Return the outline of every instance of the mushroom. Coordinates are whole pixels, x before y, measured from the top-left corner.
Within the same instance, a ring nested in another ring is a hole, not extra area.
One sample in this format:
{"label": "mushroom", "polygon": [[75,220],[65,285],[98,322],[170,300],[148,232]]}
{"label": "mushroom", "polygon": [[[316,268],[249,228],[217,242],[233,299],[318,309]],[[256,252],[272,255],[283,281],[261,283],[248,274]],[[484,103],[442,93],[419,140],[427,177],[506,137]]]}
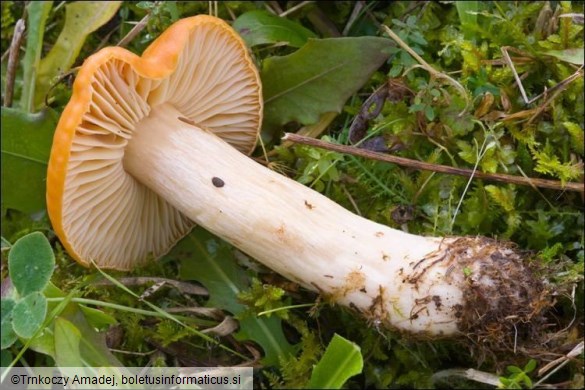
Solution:
{"label": "mushroom", "polygon": [[139,57],[119,47],[106,48],[86,59],[77,76],[72,96],[59,121],[49,163],[47,187],[48,211],[55,231],[70,255],[83,265],[128,270],[164,254],[197,223],[280,274],[322,295],[331,302],[347,305],[373,322],[413,335],[436,337],[470,333],[486,335],[494,325],[509,324],[508,329],[530,319],[546,290],[523,257],[509,245],[481,237],[425,237],[405,233],[355,215],[324,196],[261,165],[246,156],[254,149],[262,116],[261,86],[257,70],[242,40],[224,21],[210,16],[195,16],[175,22]]}

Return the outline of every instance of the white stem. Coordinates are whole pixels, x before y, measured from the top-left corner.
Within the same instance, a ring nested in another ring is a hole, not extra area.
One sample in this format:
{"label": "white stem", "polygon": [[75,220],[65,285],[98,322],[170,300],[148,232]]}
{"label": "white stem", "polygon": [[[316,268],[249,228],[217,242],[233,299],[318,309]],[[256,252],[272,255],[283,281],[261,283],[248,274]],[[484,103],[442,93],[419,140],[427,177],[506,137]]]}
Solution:
{"label": "white stem", "polygon": [[280,274],[339,303],[352,307],[374,321],[411,333],[434,335],[449,335],[457,333],[460,309],[464,304],[462,290],[459,286],[464,277],[463,272],[452,273],[453,259],[445,260],[445,247],[455,239],[445,240],[408,234],[357,216],[322,195],[251,160],[211,133],[178,120],[183,115],[169,104],[153,108],[148,118],[143,120],[127,148],[124,163],[127,170],[138,180],[159,194],[197,223]]}

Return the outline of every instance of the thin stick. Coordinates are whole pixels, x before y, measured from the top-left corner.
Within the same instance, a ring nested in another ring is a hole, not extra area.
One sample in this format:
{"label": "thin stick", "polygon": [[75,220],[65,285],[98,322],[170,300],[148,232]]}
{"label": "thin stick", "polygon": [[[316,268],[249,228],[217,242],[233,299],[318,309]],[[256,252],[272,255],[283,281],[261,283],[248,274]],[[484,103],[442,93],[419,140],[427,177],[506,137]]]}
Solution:
{"label": "thin stick", "polygon": [[279,14],[280,17],[284,17],[292,13],[305,6],[306,5],[313,3],[315,1],[304,1]]}
{"label": "thin stick", "polygon": [[351,146],[335,144],[291,133],[286,133],[282,139],[290,142],[312,146],[341,153],[392,163],[399,165],[417,169],[462,176],[471,177],[499,182],[561,190],[580,192],[585,192],[584,183],[568,182],[563,185],[560,181],[536,178],[532,178],[498,173],[489,173],[467,169],[423,162],[406,158],[375,152]]}
{"label": "thin stick", "polygon": [[471,102],[467,93],[464,87],[457,81],[446,74],[436,70],[411,48],[395,33],[386,25],[381,25],[386,32],[398,45],[415,59],[420,65],[424,69],[431,74],[432,77],[444,79],[458,90],[466,102],[466,106],[464,110],[459,114],[460,116],[464,113],[468,111]]}
{"label": "thin stick", "polygon": [[343,30],[342,33],[343,36],[347,36],[351,27],[359,16],[361,11],[364,7],[365,6],[364,1],[357,1],[355,4],[351,14],[346,25]]}
{"label": "thin stick", "polygon": [[457,216],[460,208],[467,192],[473,180],[473,178],[477,171],[478,166],[487,151],[486,142],[487,144],[488,137],[485,137],[482,145],[479,149],[477,154],[477,158],[474,166],[471,172],[471,174],[463,192],[462,196],[461,196],[454,213],[453,212],[453,217],[451,222],[450,229],[452,230]]}
{"label": "thin stick", "polygon": [[[583,65],[580,66],[574,73],[551,88],[545,90],[541,93],[533,98],[529,99],[526,93],[522,83],[523,76],[519,76],[516,70],[513,62],[508,52],[508,50],[514,49],[505,45],[501,50],[505,62],[511,70],[515,79],[524,101],[527,105],[532,103],[544,96],[555,92],[554,96],[570,83],[582,75]],[[546,104],[550,103],[551,99],[548,99],[540,108],[535,115],[539,114],[544,108]]]}
{"label": "thin stick", "polygon": [[149,13],[141,19],[126,35],[125,37],[118,42],[117,46],[125,47],[123,46],[125,46],[129,43],[147,26],[148,21],[151,17],[152,13]]}
{"label": "thin stick", "polygon": [[529,104],[529,100],[523,87],[522,81],[520,79],[516,71],[512,61],[507,51],[508,47],[502,47],[501,50],[502,53],[505,61],[512,71],[513,75],[515,79],[522,96],[525,103],[525,104]]}
{"label": "thin stick", "polygon": [[14,83],[16,75],[16,71],[18,64],[18,59],[21,43],[24,36],[25,27],[25,23],[23,19],[19,19],[16,24],[14,29],[14,33],[10,47],[7,67],[5,92],[4,101],[4,107],[11,107],[12,103],[14,88]]}

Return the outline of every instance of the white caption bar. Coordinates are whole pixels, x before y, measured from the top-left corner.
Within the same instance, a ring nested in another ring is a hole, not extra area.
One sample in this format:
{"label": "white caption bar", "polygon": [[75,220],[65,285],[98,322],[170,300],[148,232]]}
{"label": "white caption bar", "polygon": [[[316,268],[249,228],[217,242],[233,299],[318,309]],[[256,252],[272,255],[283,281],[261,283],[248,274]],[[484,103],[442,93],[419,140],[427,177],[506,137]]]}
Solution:
{"label": "white caption bar", "polygon": [[253,390],[253,369],[248,367],[182,367],[178,368],[108,367],[17,367],[11,368],[1,367],[0,372],[0,388],[7,390],[42,389],[106,389],[110,390],[129,389],[223,389]]}

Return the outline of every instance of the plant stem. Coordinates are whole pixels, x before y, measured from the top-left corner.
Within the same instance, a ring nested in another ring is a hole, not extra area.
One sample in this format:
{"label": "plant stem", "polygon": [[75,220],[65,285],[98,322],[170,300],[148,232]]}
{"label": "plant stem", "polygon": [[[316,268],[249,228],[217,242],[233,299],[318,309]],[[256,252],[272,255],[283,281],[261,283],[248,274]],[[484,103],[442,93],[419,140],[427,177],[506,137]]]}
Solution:
{"label": "plant stem", "polygon": [[[162,318],[166,318],[163,314],[152,311],[134,308],[130,307],[107,302],[96,300],[91,299],[74,297],[69,301],[76,303],[96,306],[107,307],[116,310],[134,313],[149,316]],[[60,302],[66,299],[64,298],[47,298],[47,302]]]}
{"label": "plant stem", "polygon": [[265,315],[284,310],[297,309],[295,308],[311,307],[315,306],[315,303],[308,303],[306,304],[302,304],[285,306],[276,308],[273,309],[260,312],[258,314],[259,317]]}

